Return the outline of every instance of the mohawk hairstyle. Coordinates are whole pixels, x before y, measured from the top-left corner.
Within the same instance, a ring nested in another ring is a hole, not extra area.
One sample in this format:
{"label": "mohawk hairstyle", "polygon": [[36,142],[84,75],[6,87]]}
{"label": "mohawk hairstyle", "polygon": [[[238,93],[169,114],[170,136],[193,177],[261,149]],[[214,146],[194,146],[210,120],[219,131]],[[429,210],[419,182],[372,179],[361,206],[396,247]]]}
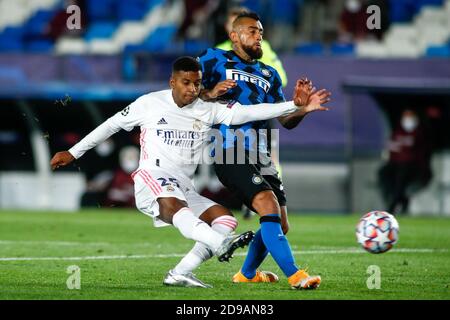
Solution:
{"label": "mohawk hairstyle", "polygon": [[180,71],[190,72],[190,71],[194,72],[201,71],[201,67],[199,63],[195,58],[188,56],[183,56],[178,58],[173,62],[172,67],[172,73],[174,73]]}
{"label": "mohawk hairstyle", "polygon": [[242,11],[236,18],[233,23],[233,25],[237,23],[240,19],[245,18],[249,18],[253,19],[257,21],[261,21],[259,16],[255,12],[247,11]]}

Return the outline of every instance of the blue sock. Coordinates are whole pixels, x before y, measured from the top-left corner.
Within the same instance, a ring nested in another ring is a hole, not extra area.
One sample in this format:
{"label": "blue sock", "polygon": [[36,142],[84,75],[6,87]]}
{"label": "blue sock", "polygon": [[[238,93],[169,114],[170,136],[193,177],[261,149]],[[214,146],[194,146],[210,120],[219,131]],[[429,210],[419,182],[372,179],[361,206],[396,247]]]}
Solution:
{"label": "blue sock", "polygon": [[270,214],[260,218],[262,239],[266,247],[278,265],[286,276],[289,277],[299,270],[295,263],[289,243],[282,230],[280,216],[277,214]]}
{"label": "blue sock", "polygon": [[263,261],[269,252],[263,242],[260,228],[255,234],[250,244],[248,252],[243,265],[241,269],[242,274],[248,279],[252,279],[256,274],[256,270],[260,265]]}

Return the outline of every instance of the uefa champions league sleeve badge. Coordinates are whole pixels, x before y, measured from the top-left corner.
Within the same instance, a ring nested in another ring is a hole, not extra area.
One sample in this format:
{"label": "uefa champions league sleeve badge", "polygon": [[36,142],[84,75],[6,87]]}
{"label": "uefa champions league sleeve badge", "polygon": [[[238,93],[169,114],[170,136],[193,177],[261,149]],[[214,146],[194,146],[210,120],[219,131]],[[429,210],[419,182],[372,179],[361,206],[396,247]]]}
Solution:
{"label": "uefa champions league sleeve badge", "polygon": [[261,175],[253,174],[252,181],[255,185],[259,185],[260,184],[263,182],[263,179]]}

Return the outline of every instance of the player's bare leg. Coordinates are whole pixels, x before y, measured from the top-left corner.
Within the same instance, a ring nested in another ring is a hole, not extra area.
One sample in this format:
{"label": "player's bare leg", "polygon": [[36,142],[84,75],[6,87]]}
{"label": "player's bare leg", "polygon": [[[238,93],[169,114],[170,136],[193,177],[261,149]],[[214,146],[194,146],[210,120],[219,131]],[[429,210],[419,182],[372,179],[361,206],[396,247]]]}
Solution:
{"label": "player's bare leg", "polygon": [[195,216],[189,207],[188,208],[186,202],[174,197],[162,197],[157,199],[159,206],[159,210],[160,214],[158,218],[165,222],[173,225],[181,232],[184,237],[203,243],[211,248],[211,249],[221,262],[229,260],[235,250],[240,247],[243,247],[249,243],[253,237],[253,232],[249,231],[237,236],[225,236],[215,231],[206,223]]}

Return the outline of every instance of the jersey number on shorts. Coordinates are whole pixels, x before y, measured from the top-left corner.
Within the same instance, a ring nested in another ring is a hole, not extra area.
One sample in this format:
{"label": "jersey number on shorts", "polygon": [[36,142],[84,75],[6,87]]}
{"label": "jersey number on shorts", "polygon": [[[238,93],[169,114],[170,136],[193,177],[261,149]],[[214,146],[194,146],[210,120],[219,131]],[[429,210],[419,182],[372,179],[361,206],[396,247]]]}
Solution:
{"label": "jersey number on shorts", "polygon": [[[167,178],[169,179],[163,178],[159,178],[156,180],[160,180],[161,182],[161,186],[164,187],[164,186],[173,185],[173,183],[176,187],[180,188],[180,186],[177,180],[178,179],[172,178]],[[167,182],[168,179],[171,183]]]}

